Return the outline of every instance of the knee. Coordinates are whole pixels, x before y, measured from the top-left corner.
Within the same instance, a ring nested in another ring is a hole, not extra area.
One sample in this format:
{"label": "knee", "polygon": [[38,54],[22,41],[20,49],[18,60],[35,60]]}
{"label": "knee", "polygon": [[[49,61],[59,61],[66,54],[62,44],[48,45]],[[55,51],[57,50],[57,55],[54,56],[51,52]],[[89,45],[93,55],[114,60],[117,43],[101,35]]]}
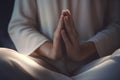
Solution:
{"label": "knee", "polygon": [[8,58],[6,57],[12,57],[14,54],[15,53],[17,52],[11,49],[5,48],[0,48],[0,61],[4,59],[4,60]]}
{"label": "knee", "polygon": [[1,71],[7,64],[8,66],[8,63],[9,59],[8,61],[9,53],[10,50],[6,48],[0,48],[0,66],[1,64],[0,69]]}
{"label": "knee", "polygon": [[11,49],[5,48],[0,48],[0,66],[1,64],[0,69],[1,70],[5,67],[11,66],[11,59],[15,58],[14,57],[14,55],[15,51]]}
{"label": "knee", "polygon": [[5,48],[0,48],[0,56],[9,54],[13,53],[12,54],[17,52],[11,49]]}
{"label": "knee", "polygon": [[111,55],[114,56],[120,56],[120,49],[118,49]]}
{"label": "knee", "polygon": [[5,61],[6,58],[9,52],[9,49],[5,48],[0,48],[0,63],[4,61]]}
{"label": "knee", "polygon": [[119,49],[115,51],[111,56],[112,59],[118,62],[120,62],[120,49]]}

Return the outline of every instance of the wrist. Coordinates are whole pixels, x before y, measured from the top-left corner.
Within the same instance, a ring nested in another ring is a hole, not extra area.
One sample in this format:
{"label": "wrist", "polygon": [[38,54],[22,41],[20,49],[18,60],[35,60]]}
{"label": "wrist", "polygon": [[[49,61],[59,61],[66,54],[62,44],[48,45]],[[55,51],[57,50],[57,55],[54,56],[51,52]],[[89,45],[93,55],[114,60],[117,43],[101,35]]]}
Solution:
{"label": "wrist", "polygon": [[91,41],[87,42],[86,42],[80,45],[80,51],[81,49],[80,56],[80,61],[85,60],[91,57],[91,56],[95,56],[93,55],[97,54],[97,50],[95,46],[94,42],[89,42]]}
{"label": "wrist", "polygon": [[39,58],[41,56],[47,57],[48,53],[49,53],[48,49],[50,49],[51,45],[51,43],[53,42],[47,41],[44,43],[31,54],[30,56],[34,57],[38,57]]}
{"label": "wrist", "polygon": [[86,42],[82,44],[81,45],[82,50],[83,48],[84,53],[85,53],[88,54],[86,53],[92,54],[97,53],[97,50],[94,42],[92,42],[88,41],[90,42]]}
{"label": "wrist", "polygon": [[39,47],[36,51],[36,53],[37,53],[42,56],[48,56],[48,54],[49,54],[52,47],[52,42],[51,41],[47,41]]}

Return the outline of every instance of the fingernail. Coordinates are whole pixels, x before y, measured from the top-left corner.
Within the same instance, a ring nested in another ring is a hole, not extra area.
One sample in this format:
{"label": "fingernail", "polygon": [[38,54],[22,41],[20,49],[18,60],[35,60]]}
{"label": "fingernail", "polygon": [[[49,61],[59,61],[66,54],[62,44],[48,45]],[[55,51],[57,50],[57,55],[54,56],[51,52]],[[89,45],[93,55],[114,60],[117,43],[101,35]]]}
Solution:
{"label": "fingernail", "polygon": [[66,9],[67,14],[70,15],[71,13],[69,9]]}
{"label": "fingernail", "polygon": [[65,14],[65,10],[62,10],[62,13],[60,14],[64,15]]}
{"label": "fingernail", "polygon": [[69,8],[68,10],[67,8],[66,11],[70,12]]}
{"label": "fingernail", "polygon": [[67,11],[66,10],[62,10],[62,14],[63,16],[67,16]]}

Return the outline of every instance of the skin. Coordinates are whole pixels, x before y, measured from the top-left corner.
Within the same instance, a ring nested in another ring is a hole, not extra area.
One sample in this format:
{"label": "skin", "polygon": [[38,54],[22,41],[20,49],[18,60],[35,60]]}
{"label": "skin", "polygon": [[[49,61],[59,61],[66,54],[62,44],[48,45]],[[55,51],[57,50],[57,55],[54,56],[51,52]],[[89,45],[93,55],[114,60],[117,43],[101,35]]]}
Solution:
{"label": "skin", "polygon": [[36,54],[36,58],[38,56],[43,56],[50,59],[54,61],[55,59],[55,61],[61,59],[63,56],[64,50],[63,49],[63,45],[62,38],[60,33],[63,27],[63,15],[64,17],[63,13],[62,11],[58,24],[58,25],[54,34],[54,38],[53,41],[48,41],[46,42],[40,47],[35,51],[36,52],[30,55],[35,57]]}
{"label": "skin", "polygon": [[[73,69],[73,70],[69,68],[69,63],[71,62],[76,63],[74,62],[78,62],[78,64],[82,62],[87,62],[87,60],[88,60],[95,55],[98,55],[96,54],[97,52],[94,42],[87,42],[80,44],[80,40],[79,35],[75,27],[73,19],[71,14],[69,10],[67,9],[68,10],[63,10],[60,17],[57,28],[56,29],[54,35],[53,41],[48,41],[46,42],[41,46],[33,53],[30,56],[37,58],[40,58],[41,56],[48,60],[49,63],[53,64],[53,63],[58,61],[63,60],[63,64],[65,64],[67,72],[62,72],[58,69],[57,69],[54,71],[60,72],[65,74],[72,73],[77,69]],[[77,67],[77,64],[76,65]]]}
{"label": "skin", "polygon": [[[39,64],[52,70],[57,72],[62,73],[66,75],[68,75],[68,72],[66,71],[64,71],[67,70],[65,66],[66,63],[65,58],[66,60],[65,56],[66,58],[65,53],[66,55],[64,48],[64,46],[61,34],[60,34],[62,29],[64,25],[63,20],[64,22],[63,18],[64,20],[64,12],[62,12],[59,20],[58,25],[56,28],[55,33],[54,31],[54,36],[53,41],[48,41],[46,42],[35,51],[35,52],[30,55],[31,56],[33,57],[42,59],[43,60],[42,64],[41,61]],[[65,69],[65,70],[64,70],[59,69],[59,68],[56,63],[60,61],[62,61],[62,64]],[[47,62],[44,62],[45,61]],[[42,65],[43,64],[45,65]]]}
{"label": "skin", "polygon": [[80,44],[80,40],[79,35],[74,25],[74,22],[71,14],[69,10],[66,10],[64,11],[66,15],[64,18],[65,27],[64,30],[63,28],[61,32],[62,38],[65,44],[67,54],[68,58],[69,58],[75,61],[82,61],[86,59],[91,55],[92,55],[97,52],[95,45],[93,42],[87,42],[83,44]]}

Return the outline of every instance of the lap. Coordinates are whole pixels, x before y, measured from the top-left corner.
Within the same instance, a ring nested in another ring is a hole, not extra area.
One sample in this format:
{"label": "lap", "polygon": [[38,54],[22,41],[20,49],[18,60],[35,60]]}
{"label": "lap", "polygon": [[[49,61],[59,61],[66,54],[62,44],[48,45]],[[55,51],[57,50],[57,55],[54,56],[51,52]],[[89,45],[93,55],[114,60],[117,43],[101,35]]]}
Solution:
{"label": "lap", "polygon": [[87,79],[92,80],[116,80],[120,79],[120,75],[119,77],[120,71],[120,49],[116,51],[111,55],[98,59],[92,62],[85,66],[80,70],[79,69],[79,74],[73,78],[76,78],[76,80],[79,80],[77,79],[82,80],[89,80]]}
{"label": "lap", "polygon": [[[42,61],[44,60],[35,59],[29,56],[22,55],[15,51],[10,49],[0,48],[0,73],[1,71],[0,76],[1,80],[3,77],[5,80],[9,80],[10,78],[20,80],[31,80],[32,78],[36,79],[40,78],[39,79],[45,80],[54,79],[55,77],[55,75],[57,75],[59,79],[60,76],[63,77],[61,74],[55,72],[48,69],[43,66],[46,65],[46,62]],[[78,72],[79,74],[73,78],[80,80],[91,80],[95,79],[99,80],[107,80],[105,79],[113,80],[113,79],[115,80],[119,78],[120,78],[118,74],[120,74],[120,50],[115,51],[112,55],[101,58],[94,61],[86,65]],[[39,61],[40,61],[40,63],[36,62]],[[8,78],[9,78],[9,79],[5,79]],[[59,80],[58,78],[57,80]]]}
{"label": "lap", "polygon": [[[47,68],[44,67],[46,64],[47,63],[40,59],[39,60],[31,57],[29,56],[27,56],[20,54],[17,52],[13,50],[4,48],[0,48],[0,66],[1,64],[0,69],[1,73],[0,74],[0,79],[9,80],[9,79],[14,80],[33,80],[37,79],[44,80],[48,80],[52,79],[57,78],[57,75],[61,76],[62,75],[57,73],[53,71],[52,71]],[[39,63],[37,62],[38,60],[39,62]]]}

